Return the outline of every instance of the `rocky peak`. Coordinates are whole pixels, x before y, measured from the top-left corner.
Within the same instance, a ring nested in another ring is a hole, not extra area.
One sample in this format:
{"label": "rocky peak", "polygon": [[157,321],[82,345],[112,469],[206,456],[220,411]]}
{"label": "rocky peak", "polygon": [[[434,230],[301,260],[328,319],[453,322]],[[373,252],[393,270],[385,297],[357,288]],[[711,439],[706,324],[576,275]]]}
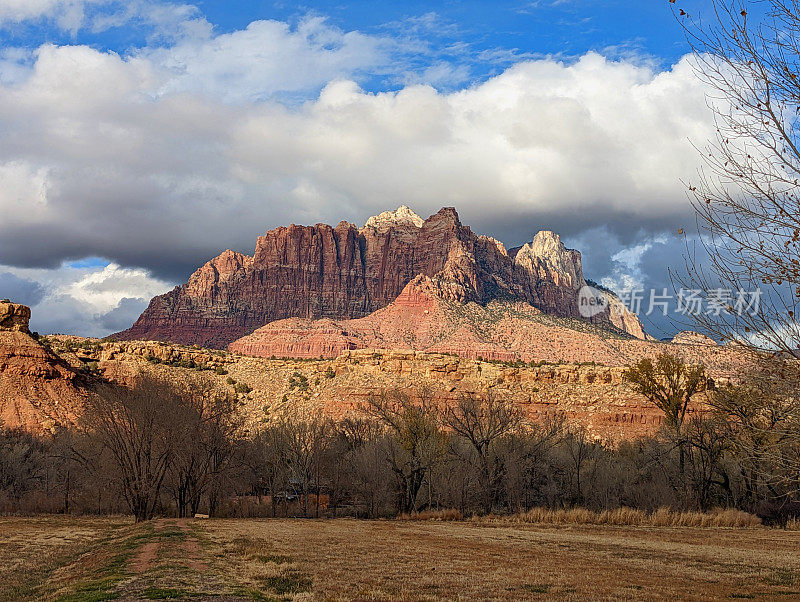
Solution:
{"label": "rocky peak", "polygon": [[230,250],[226,250],[222,254],[208,262],[206,266],[219,275],[223,277],[236,272],[244,268],[252,265],[252,257]]}
{"label": "rocky peak", "polygon": [[455,207],[442,207],[437,213],[429,217],[425,222],[435,223],[440,222],[444,222],[451,223],[460,227],[461,225],[460,218]]}
{"label": "rocky peak", "polygon": [[462,226],[456,210],[451,207],[446,207],[424,221],[413,250],[416,272],[431,277],[438,276],[456,281],[461,285],[467,285],[466,280],[470,281],[469,285],[473,290],[477,290],[476,275],[477,268],[473,252],[475,237],[467,227]]}
{"label": "rocky peak", "polygon": [[373,228],[378,229],[403,225],[412,225],[420,229],[425,221],[406,205],[401,205],[396,211],[386,211],[374,216],[370,217],[365,224],[365,228]]}
{"label": "rocky peak", "polygon": [[252,266],[252,257],[231,250],[227,250],[206,263],[191,276],[186,286],[196,295],[205,295],[220,283],[233,278],[243,270]]}
{"label": "rocky peak", "polygon": [[471,235],[470,228],[462,225],[454,207],[444,207],[435,214],[423,221],[417,241],[418,246],[435,245],[426,250],[433,255],[439,255],[441,260],[446,260],[447,254],[452,251],[453,245],[459,242],[466,242],[475,237]]}
{"label": "rocky peak", "polygon": [[29,332],[29,322],[31,314],[30,308],[24,305],[13,303],[9,299],[0,300],[0,330],[10,331]]}
{"label": "rocky peak", "polygon": [[507,251],[505,246],[502,242],[498,240],[493,237],[484,235],[478,235],[477,239],[479,243],[483,245],[492,247],[501,255],[505,256],[509,256],[509,252]]}
{"label": "rocky peak", "polygon": [[[186,284],[153,300],[131,329],[115,335],[120,339],[150,339],[222,347],[270,322],[288,318],[315,319],[319,318],[342,319],[362,318],[392,303],[416,276],[430,277],[438,295],[449,301],[487,303],[495,299],[515,299],[529,303],[540,310],[564,317],[579,317],[577,292],[584,283],[580,253],[565,248],[557,234],[548,231],[540,232],[523,248],[507,251],[499,241],[474,234],[468,226],[462,224],[454,207],[445,207],[424,221],[405,205],[371,218],[361,230],[346,221],[334,227],[327,225],[277,227],[258,238],[253,257],[227,251],[198,270]],[[642,331],[634,315],[620,327],[638,337]],[[604,314],[593,321],[611,323],[611,318]]]}
{"label": "rocky peak", "polygon": [[529,243],[534,252],[539,255],[549,255],[563,251],[565,247],[561,241],[560,236],[554,232],[549,230],[542,230],[535,235],[532,242]]}
{"label": "rocky peak", "polygon": [[531,242],[524,245],[516,252],[515,263],[528,271],[532,277],[538,280],[550,280],[557,286],[577,289],[585,285],[582,269],[581,256],[578,251],[566,248],[561,241],[559,235],[551,231],[545,230],[537,233]]}
{"label": "rocky peak", "polygon": [[0,303],[0,423],[7,428],[24,428],[37,433],[52,432],[57,426],[73,424],[84,398],[84,393],[81,384],[85,378],[31,335],[28,329],[31,310],[26,306],[3,299]]}

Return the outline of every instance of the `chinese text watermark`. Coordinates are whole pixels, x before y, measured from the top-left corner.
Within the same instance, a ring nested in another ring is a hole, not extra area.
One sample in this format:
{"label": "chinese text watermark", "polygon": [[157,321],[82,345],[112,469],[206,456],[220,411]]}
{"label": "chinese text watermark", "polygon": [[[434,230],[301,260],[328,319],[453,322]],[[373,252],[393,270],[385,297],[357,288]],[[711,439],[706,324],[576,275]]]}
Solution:
{"label": "chinese text watermark", "polygon": [[617,295],[618,301],[609,292],[587,285],[580,289],[578,297],[579,312],[581,316],[588,318],[602,313],[607,310],[613,315],[621,315],[626,310],[639,315],[667,315],[671,313],[686,315],[700,315],[719,316],[723,314],[744,316],[745,314],[753,316],[758,313],[761,299],[761,290],[757,289],[753,291],[725,289],[721,288],[704,291],[699,289],[681,289],[676,292],[669,292],[667,288],[649,290],[639,289],[624,291]]}

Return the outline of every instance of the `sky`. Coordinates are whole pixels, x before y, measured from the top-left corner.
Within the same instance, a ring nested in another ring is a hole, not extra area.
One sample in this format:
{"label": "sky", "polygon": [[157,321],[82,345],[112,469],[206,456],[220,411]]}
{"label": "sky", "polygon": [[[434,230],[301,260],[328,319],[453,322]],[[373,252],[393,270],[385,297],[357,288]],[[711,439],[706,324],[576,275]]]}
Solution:
{"label": "sky", "polygon": [[[302,4],[261,0],[177,2],[153,0],[0,0],[0,295],[33,306],[33,330],[101,336],[129,327],[153,296],[184,282],[192,271],[226,248],[252,253],[257,235],[285,223],[364,223],[369,216],[405,203],[425,218],[443,206],[456,206],[463,222],[514,247],[530,240],[538,230],[551,229],[582,253],[585,276],[616,290],[672,288],[666,267],[682,265],[686,239],[677,232],[695,225],[685,189],[702,164],[698,151],[715,133],[706,90],[693,71],[688,46],[673,9],[680,7],[699,19],[711,9],[708,0],[589,1],[581,0],[393,2],[339,1]],[[660,314],[641,317],[654,336],[668,336],[682,328]]]}

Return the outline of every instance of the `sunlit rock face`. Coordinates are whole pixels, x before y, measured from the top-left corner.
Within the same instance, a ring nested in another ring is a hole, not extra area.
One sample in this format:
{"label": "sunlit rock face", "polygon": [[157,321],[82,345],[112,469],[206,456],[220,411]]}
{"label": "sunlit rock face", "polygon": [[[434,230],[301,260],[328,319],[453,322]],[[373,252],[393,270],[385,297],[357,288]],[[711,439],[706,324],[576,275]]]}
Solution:
{"label": "sunlit rock face", "polygon": [[[510,252],[496,239],[474,234],[469,227],[462,224],[455,209],[446,207],[424,220],[406,206],[369,218],[362,229],[343,221],[337,225],[291,226],[273,229],[257,240],[253,257],[227,250],[197,270],[187,283],[153,299],[146,310],[131,328],[114,336],[124,340],[149,339],[222,348],[258,328],[276,320],[290,318],[339,320],[365,317],[393,302],[416,276],[426,276],[439,298],[454,302],[486,304],[498,298],[524,301],[541,310],[558,316],[579,318],[577,291],[585,285],[579,252],[565,248],[558,235],[546,230],[534,235],[532,242]],[[611,326],[641,339],[645,334],[633,313],[620,318],[607,311],[592,318],[593,322]]]}
{"label": "sunlit rock face", "polygon": [[12,303],[9,299],[0,301],[0,330],[15,331],[27,333],[31,314],[30,308],[24,305]]}
{"label": "sunlit rock face", "polygon": [[78,417],[86,397],[86,393],[82,386],[82,376],[46,347],[41,344],[30,334],[28,327],[31,311],[27,306],[4,300],[0,302],[0,424],[6,428],[22,428],[37,433],[52,432],[56,427],[74,424]]}

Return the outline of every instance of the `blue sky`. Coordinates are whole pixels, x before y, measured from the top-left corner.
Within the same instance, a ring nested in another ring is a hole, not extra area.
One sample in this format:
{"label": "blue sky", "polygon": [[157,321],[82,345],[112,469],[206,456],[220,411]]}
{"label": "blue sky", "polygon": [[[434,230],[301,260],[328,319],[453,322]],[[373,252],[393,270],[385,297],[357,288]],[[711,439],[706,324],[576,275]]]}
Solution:
{"label": "blue sky", "polygon": [[[311,14],[324,15],[332,24],[343,29],[379,34],[417,27],[419,31],[427,25],[434,25],[421,33],[442,46],[467,43],[473,53],[493,49],[516,50],[521,54],[556,54],[577,56],[590,50],[645,53],[666,64],[676,60],[688,51],[678,24],[671,16],[668,3],[657,0],[638,2],[617,0],[598,2],[579,0],[419,2],[380,2],[358,1],[298,3],[244,0],[235,2],[205,1],[193,3],[197,14],[204,16],[220,34],[241,30],[254,20],[278,20],[293,23]],[[3,36],[4,43],[32,47],[48,42],[57,44],[84,43],[102,49],[123,53],[152,42],[153,29],[137,18],[99,32],[86,26],[75,33],[43,18],[6,24]],[[101,5],[87,8],[87,16],[118,13],[120,8]],[[686,1],[681,5],[695,13],[702,13],[704,3]]]}
{"label": "blue sky", "polygon": [[[519,55],[553,55],[578,56],[589,50],[644,53],[667,65],[688,51],[678,24],[670,15],[668,3],[655,0],[641,2],[618,0],[595,2],[585,0],[493,1],[492,2],[478,1],[424,2],[321,2],[304,5],[276,2],[240,2],[234,10],[220,2],[203,2],[198,5],[221,30],[229,31],[243,27],[256,15],[260,18],[274,18],[291,21],[311,12],[324,13],[338,27],[375,33],[402,28],[426,15],[436,15],[436,26],[426,33],[438,37],[440,45],[467,43],[473,53],[493,49],[516,50]],[[686,6],[699,7],[700,3],[684,2]],[[481,75],[494,71],[489,64]]]}
{"label": "blue sky", "polygon": [[[525,243],[540,229],[554,229],[583,252],[586,276],[615,288],[668,286],[665,263],[680,261],[684,241],[675,232],[693,222],[682,182],[695,176],[700,162],[692,144],[703,144],[714,131],[703,88],[691,69],[686,41],[671,9],[678,6],[696,17],[709,10],[710,2],[542,0],[513,2],[235,2],[147,0],[0,0],[0,213],[0,297],[19,295],[34,302],[34,326],[44,332],[62,331],[101,335],[128,326],[152,296],[184,281],[194,268],[227,247],[250,253],[257,235],[280,224],[350,221],[362,224],[369,215],[407,203],[425,217],[444,205],[456,205],[464,222],[513,246]],[[650,327],[660,336],[676,329],[660,318]]]}

